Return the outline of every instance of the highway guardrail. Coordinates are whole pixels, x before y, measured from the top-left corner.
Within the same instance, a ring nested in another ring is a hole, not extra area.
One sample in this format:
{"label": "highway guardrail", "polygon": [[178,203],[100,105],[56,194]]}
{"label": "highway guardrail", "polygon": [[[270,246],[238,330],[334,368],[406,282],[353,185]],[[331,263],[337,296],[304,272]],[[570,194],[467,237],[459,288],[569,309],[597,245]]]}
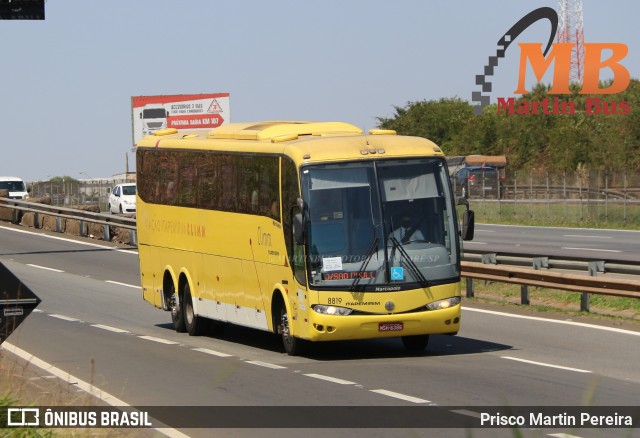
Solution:
{"label": "highway guardrail", "polygon": [[56,217],[56,232],[62,232],[61,219],[76,220],[80,222],[80,235],[85,236],[88,234],[86,224],[91,223],[97,224],[103,226],[103,238],[107,241],[111,241],[110,227],[115,227],[129,230],[130,236],[130,242],[133,246],[137,245],[136,227],[136,220],[133,218],[117,215],[98,213],[65,207],[61,207],[15,199],[4,198],[0,197],[0,207],[9,208],[18,211],[33,213],[35,214],[34,224],[36,228],[40,228],[40,222],[41,216],[51,216]]}
{"label": "highway guardrail", "polygon": [[[548,256],[537,254],[506,252],[476,251],[465,250],[463,260],[461,264],[462,276],[467,278],[467,297],[473,297],[473,279],[518,284],[522,285],[521,304],[530,304],[528,286],[540,287],[570,291],[582,292],[581,310],[589,312],[589,294],[596,294],[623,297],[640,298],[640,262],[613,260],[599,260],[582,257]],[[136,245],[136,219],[117,215],[97,213],[6,198],[0,198],[0,206],[38,215],[47,215],[62,219],[78,220],[82,223],[95,223],[103,226],[105,240],[110,240],[109,227],[118,227],[130,230],[132,243]],[[597,276],[601,273],[620,274],[639,278],[617,278]],[[566,271],[581,271],[585,274],[566,273]]]}

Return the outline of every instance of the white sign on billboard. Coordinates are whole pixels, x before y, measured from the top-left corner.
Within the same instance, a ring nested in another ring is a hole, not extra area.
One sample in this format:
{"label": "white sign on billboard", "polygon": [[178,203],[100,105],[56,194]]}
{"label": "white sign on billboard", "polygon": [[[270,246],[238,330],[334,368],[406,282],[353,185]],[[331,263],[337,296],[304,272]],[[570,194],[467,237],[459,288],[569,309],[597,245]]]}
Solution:
{"label": "white sign on billboard", "polygon": [[134,147],[142,137],[161,129],[172,128],[180,130],[208,130],[230,122],[230,112],[229,93],[215,93],[209,94],[142,96],[132,96],[132,117],[133,139]]}

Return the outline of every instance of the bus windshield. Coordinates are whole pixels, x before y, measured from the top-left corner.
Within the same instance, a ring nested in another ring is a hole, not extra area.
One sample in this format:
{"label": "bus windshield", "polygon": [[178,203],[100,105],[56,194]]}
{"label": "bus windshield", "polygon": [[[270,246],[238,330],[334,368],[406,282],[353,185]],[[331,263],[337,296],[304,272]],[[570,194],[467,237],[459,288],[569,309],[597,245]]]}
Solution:
{"label": "bus windshield", "polygon": [[307,166],[302,169],[303,196],[306,202],[308,267],[310,286],[320,289],[387,291],[444,283],[458,277],[456,227],[454,209],[445,162],[437,157]]}

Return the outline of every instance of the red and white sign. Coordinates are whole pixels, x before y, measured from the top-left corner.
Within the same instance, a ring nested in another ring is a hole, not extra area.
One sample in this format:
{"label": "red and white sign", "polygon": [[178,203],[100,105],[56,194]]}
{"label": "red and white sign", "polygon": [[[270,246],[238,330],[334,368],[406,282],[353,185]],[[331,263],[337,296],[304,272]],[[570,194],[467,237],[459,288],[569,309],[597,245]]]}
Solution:
{"label": "red and white sign", "polygon": [[211,94],[171,95],[147,96],[132,96],[132,118],[133,140],[134,146],[143,137],[161,129],[172,128],[180,130],[209,130],[230,121],[229,93],[215,93]]}
{"label": "red and white sign", "polygon": [[205,129],[203,128],[211,129],[220,126],[224,121],[221,115],[204,114],[200,115],[191,115],[169,116],[167,118],[167,128],[184,129]]}

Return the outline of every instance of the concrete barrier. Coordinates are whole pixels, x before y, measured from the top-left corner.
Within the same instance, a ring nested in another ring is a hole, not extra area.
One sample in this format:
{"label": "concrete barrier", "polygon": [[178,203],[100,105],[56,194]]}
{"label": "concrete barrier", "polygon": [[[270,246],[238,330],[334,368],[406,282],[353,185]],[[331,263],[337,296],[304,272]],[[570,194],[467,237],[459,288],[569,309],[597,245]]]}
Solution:
{"label": "concrete barrier", "polygon": [[[99,240],[105,240],[105,225],[80,220],[63,218],[42,213],[28,212],[23,212],[6,207],[0,207],[0,220],[8,221],[28,227],[78,236],[88,237]],[[111,238],[112,242],[125,244],[136,245],[135,238],[129,230],[120,228],[116,226],[109,226],[109,232],[107,238]],[[96,213],[100,213],[99,206],[89,205],[82,205],[78,206],[68,206],[75,210],[87,211]],[[42,198],[30,198],[28,202],[51,205],[51,197],[44,197]],[[0,197],[8,197],[8,190],[0,190]],[[125,215],[135,219],[135,214]],[[17,213],[21,213],[19,222],[17,219]]]}
{"label": "concrete barrier", "polygon": [[[0,207],[0,220],[9,221],[14,222],[15,218],[15,214],[14,209],[9,208],[5,207]],[[8,198],[9,196],[9,190],[5,189],[0,189],[0,197]]]}

